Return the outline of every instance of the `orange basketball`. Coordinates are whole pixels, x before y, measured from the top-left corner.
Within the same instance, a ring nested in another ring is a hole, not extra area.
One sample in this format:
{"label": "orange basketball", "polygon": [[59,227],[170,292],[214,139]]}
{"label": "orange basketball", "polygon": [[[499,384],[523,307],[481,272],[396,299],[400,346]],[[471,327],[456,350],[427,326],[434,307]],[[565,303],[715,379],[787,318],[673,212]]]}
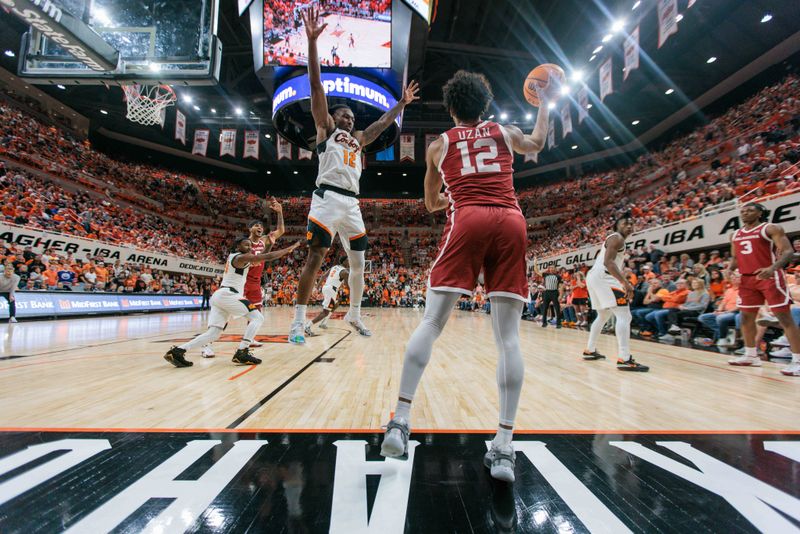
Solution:
{"label": "orange basketball", "polygon": [[538,107],[540,103],[536,87],[545,90],[548,94],[555,95],[555,91],[558,90],[565,80],[565,75],[563,69],[557,65],[553,64],[542,64],[533,69],[528,75],[525,81],[523,91],[526,100],[532,105]]}

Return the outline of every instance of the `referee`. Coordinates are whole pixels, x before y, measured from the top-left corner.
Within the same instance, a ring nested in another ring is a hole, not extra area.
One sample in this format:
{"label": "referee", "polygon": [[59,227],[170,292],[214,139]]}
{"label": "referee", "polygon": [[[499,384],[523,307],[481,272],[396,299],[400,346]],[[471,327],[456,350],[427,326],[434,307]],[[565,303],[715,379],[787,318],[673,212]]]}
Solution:
{"label": "referee", "polygon": [[546,327],[548,323],[547,318],[547,310],[552,302],[555,313],[557,330],[561,328],[561,313],[559,301],[559,288],[561,280],[554,266],[549,267],[546,272],[543,273],[539,270],[536,259],[534,257],[534,272],[539,276],[543,278],[544,288],[541,308],[541,312],[543,317],[542,324],[542,328]]}

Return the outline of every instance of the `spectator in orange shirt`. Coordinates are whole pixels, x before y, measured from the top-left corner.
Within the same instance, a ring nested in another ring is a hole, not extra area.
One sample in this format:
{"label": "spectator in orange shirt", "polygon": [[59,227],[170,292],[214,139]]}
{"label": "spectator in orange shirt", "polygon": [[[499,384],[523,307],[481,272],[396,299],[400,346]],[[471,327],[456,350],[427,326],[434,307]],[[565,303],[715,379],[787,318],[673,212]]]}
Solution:
{"label": "spectator in orange shirt", "polygon": [[689,293],[686,280],[682,279],[675,280],[676,289],[662,296],[663,308],[651,311],[642,317],[643,323],[651,327],[656,327],[659,337],[667,334],[667,325],[666,320],[669,314],[669,309],[677,308],[684,303]]}
{"label": "spectator in orange shirt", "polygon": [[737,307],[740,279],[739,275],[732,275],[730,286],[724,291],[724,294],[717,304],[713,312],[701,314],[698,318],[698,321],[713,332],[713,340],[709,343],[705,342],[707,338],[699,340],[701,344],[708,346],[718,341],[727,335],[727,330],[735,325],[736,317],[739,312]]}

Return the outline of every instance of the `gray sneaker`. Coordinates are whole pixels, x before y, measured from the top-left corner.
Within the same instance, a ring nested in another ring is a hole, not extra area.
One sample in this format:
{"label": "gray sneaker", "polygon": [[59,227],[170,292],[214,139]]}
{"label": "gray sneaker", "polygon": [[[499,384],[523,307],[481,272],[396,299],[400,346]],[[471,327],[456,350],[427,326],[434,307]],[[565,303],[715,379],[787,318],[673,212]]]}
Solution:
{"label": "gray sneaker", "polygon": [[484,464],[490,471],[492,477],[498,480],[510,483],[513,483],[515,479],[514,471],[516,455],[512,445],[499,447],[493,444],[484,457]]}
{"label": "gray sneaker", "polygon": [[348,313],[345,317],[345,321],[349,323],[359,334],[363,336],[368,337],[372,336],[371,332],[363,323],[360,318],[354,318]]}
{"label": "gray sneaker", "polygon": [[288,343],[296,345],[301,345],[305,344],[304,327],[303,322],[293,322],[290,329],[290,333],[288,337]]}
{"label": "gray sneaker", "polygon": [[410,434],[410,428],[408,423],[405,419],[398,417],[394,417],[386,426],[386,430],[381,448],[381,455],[388,458],[394,458],[404,460],[408,460],[408,442]]}

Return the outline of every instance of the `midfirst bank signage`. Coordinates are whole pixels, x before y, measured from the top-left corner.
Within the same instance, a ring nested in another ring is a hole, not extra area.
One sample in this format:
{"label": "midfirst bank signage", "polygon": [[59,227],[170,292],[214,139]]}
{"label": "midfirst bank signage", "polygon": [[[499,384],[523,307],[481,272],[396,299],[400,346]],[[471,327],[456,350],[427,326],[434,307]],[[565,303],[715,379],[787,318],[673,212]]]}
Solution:
{"label": "midfirst bank signage", "polygon": [[[673,224],[635,233],[630,236],[625,245],[628,250],[642,248],[652,245],[666,253],[676,253],[712,247],[729,247],[731,234],[740,227],[739,208],[731,210],[698,217]],[[781,225],[788,234],[800,233],[800,192],[769,199],[762,202],[771,212],[769,222]],[[558,255],[538,259],[539,269],[551,267],[571,269],[581,264],[592,265],[601,248],[602,242],[594,245]]]}
{"label": "midfirst bank signage", "polygon": [[[397,100],[390,91],[370,81],[352,74],[332,73],[322,73],[321,78],[325,93],[328,97],[339,97],[357,101],[382,110],[387,111],[396,105]],[[276,88],[273,99],[273,116],[282,108],[293,103],[306,99],[311,99],[310,86],[307,73],[288,80]],[[400,117],[394,121],[400,126]]]}
{"label": "midfirst bank signage", "polygon": [[799,532],[800,520],[800,489],[797,483],[800,447],[799,435],[703,434],[670,435],[608,434],[529,434],[515,436],[516,482],[512,485],[494,482],[481,462],[490,434],[413,434],[407,461],[380,458],[380,433],[358,433],[156,432],[46,432],[17,429],[0,433],[0,531],[5,532],[328,532],[336,534],[375,533],[381,534],[459,532],[582,532],[623,534],[633,532]]}

